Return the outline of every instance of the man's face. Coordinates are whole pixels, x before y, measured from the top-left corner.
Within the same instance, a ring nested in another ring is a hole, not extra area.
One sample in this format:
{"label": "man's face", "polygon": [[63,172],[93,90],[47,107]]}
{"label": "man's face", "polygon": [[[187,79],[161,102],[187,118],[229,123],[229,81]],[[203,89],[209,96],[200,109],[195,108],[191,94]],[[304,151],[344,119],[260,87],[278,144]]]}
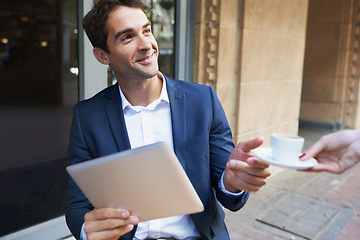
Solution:
{"label": "man's face", "polygon": [[129,79],[135,78],[139,80],[147,79],[155,76],[158,72],[158,45],[152,33],[151,25],[144,12],[140,9],[121,6],[110,13],[106,25],[108,32],[107,44],[110,52],[108,54],[109,66],[111,67],[119,81]]}

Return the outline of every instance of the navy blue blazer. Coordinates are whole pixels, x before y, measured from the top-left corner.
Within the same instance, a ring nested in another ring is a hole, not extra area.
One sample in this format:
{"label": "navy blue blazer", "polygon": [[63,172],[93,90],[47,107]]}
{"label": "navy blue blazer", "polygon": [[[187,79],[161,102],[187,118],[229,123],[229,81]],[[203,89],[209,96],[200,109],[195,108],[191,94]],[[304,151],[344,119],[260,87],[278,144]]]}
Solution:
{"label": "navy blue blazer", "polygon": [[[170,79],[165,76],[170,104],[174,147],[175,153],[201,200],[205,208],[203,212],[191,215],[197,229],[201,235],[202,239],[227,240],[229,236],[224,221],[225,215],[222,206],[233,211],[239,210],[246,203],[249,193],[245,192],[240,196],[236,197],[227,195],[220,190],[218,184],[229,156],[234,146],[229,126],[223,109],[213,88],[208,86]],[[82,101],[74,106],[73,119],[70,136],[68,158],[69,165],[125,150],[130,148],[129,139],[127,133],[118,86],[116,84],[105,89],[90,99]],[[69,228],[75,237],[79,239],[80,231],[84,221],[84,215],[94,208],[71,178],[69,178],[66,219]],[[133,231],[121,237],[120,239],[132,239],[135,233],[136,226]]]}

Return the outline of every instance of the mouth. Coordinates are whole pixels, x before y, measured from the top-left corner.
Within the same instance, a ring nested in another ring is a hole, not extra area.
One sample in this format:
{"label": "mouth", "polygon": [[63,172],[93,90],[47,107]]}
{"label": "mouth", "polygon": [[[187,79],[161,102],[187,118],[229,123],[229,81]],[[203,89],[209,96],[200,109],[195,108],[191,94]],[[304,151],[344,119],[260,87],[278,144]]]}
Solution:
{"label": "mouth", "polygon": [[137,60],[135,60],[136,63],[145,64],[151,63],[157,51],[154,49],[153,51],[144,56],[139,57]]}

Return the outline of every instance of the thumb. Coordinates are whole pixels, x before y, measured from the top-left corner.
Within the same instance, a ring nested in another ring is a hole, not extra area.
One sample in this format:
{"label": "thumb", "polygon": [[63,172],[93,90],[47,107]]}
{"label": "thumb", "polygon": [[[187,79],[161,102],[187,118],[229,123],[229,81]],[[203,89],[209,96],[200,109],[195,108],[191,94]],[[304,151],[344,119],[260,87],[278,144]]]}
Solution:
{"label": "thumb", "polygon": [[251,150],[256,148],[262,145],[264,141],[264,138],[261,136],[258,137],[252,140],[244,142],[240,142],[237,146],[236,148],[237,148],[243,151],[244,152],[250,152]]}

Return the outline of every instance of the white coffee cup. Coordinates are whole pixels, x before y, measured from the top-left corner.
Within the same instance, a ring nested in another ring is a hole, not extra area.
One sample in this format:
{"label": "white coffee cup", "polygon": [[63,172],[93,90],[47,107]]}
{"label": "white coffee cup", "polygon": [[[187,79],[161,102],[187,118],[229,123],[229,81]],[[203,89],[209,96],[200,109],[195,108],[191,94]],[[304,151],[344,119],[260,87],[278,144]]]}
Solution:
{"label": "white coffee cup", "polygon": [[304,142],[304,138],[303,137],[285,134],[281,134],[275,133],[271,135],[271,143],[272,153],[274,160],[281,162],[293,161],[297,159],[301,154]]}

